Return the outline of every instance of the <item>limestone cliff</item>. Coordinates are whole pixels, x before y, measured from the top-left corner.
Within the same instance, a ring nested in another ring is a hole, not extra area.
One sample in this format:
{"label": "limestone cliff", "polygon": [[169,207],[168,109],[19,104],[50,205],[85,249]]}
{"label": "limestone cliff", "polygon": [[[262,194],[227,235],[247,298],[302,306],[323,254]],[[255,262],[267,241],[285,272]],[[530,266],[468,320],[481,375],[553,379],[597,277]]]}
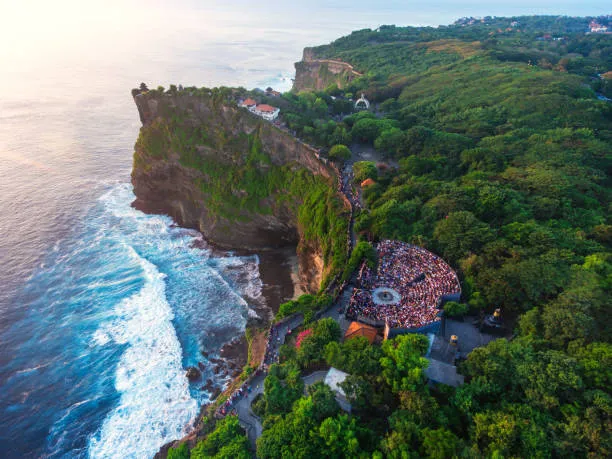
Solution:
{"label": "limestone cliff", "polygon": [[354,69],[352,65],[338,60],[328,59],[316,59],[312,48],[304,48],[302,61],[295,63],[296,74],[293,87],[293,91],[306,91],[323,90],[333,84],[337,85],[341,90],[343,88],[354,79],[362,75]]}
{"label": "limestone cliff", "polygon": [[[135,146],[132,180],[136,197],[134,206],[145,211],[170,215],[182,226],[196,228],[210,241],[223,247],[259,250],[287,245],[297,245],[303,286],[309,291],[317,291],[323,274],[323,260],[333,258],[333,252],[339,250],[312,233],[299,218],[307,213],[301,209],[311,190],[328,190],[335,194],[335,174],[333,169],[319,160],[313,148],[300,142],[288,133],[261,119],[235,104],[231,90],[195,89],[167,92],[133,90],[133,94],[143,126]],[[341,203],[335,211],[345,213]]]}

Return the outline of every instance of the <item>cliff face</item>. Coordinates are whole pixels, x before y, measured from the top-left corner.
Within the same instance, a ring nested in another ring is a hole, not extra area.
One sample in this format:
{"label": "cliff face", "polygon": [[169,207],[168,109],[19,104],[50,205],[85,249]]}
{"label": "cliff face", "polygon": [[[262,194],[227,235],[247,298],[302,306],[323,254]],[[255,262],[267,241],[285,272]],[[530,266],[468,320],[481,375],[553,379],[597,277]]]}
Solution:
{"label": "cliff face", "polygon": [[298,141],[289,134],[250,113],[227,102],[227,96],[201,90],[161,94],[154,91],[142,93],[134,90],[133,95],[143,124],[135,149],[132,179],[136,196],[135,207],[148,212],[169,214],[182,226],[199,229],[209,241],[226,248],[260,249],[297,244],[303,287],[310,291],[317,291],[323,271],[322,250],[316,240],[306,240],[298,220],[298,213],[302,200],[296,182],[303,188],[325,181],[327,187],[334,186],[335,172],[318,160],[312,148]]}
{"label": "cliff face", "polygon": [[341,89],[357,77],[361,76],[362,74],[354,70],[353,66],[347,63],[341,61],[328,59],[316,59],[311,48],[304,48],[302,61],[295,63],[296,74],[293,87],[293,90],[298,92],[305,91],[323,90],[334,83]]}

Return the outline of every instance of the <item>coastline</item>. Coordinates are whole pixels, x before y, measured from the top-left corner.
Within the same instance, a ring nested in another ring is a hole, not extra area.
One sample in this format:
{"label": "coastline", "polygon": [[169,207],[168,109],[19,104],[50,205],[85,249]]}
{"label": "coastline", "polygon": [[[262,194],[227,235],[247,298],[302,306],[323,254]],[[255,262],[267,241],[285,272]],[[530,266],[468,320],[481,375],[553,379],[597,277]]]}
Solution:
{"label": "coastline", "polygon": [[[245,333],[218,349],[218,359],[209,359],[213,364],[213,372],[225,382],[215,384],[209,379],[201,389],[210,393],[210,402],[202,406],[189,434],[162,447],[156,457],[165,457],[169,448],[188,441],[192,448],[199,438],[206,434],[214,423],[209,421],[223,404],[242,390],[245,383],[258,375],[271,346],[268,337],[280,304],[306,293],[317,292],[330,272],[325,266],[322,241],[314,237],[307,237],[300,230],[296,215],[281,205],[278,214],[258,213],[249,216],[252,221],[247,222],[228,217],[218,218],[215,213],[197,205],[207,201],[201,189],[192,185],[206,176],[205,172],[183,167],[174,157],[162,158],[149,155],[144,140],[136,146],[132,176],[136,199],[131,205],[146,213],[170,215],[179,226],[198,230],[203,238],[202,247],[222,256],[228,253],[235,256],[257,256],[259,261],[259,278],[262,284],[259,292],[242,292],[250,307]],[[320,157],[319,151],[290,134],[250,115],[245,115],[230,104],[220,111],[211,100],[209,93],[203,95],[205,103],[200,100],[198,116],[232,135],[249,132],[255,127],[263,131],[254,136],[264,144],[264,150],[274,152],[270,160],[276,167],[297,163],[315,177],[323,177],[313,180],[327,189],[335,204],[330,208],[317,211],[316,215],[329,223],[330,227],[338,226],[343,234],[346,217],[352,216],[352,206],[342,191],[340,172],[335,165]],[[163,119],[161,107],[183,108],[187,113],[192,93],[173,94],[170,101],[154,92],[134,90],[132,94],[137,105],[143,126],[139,140],[147,139],[156,132],[152,123],[158,118]],[[216,161],[223,160],[226,164],[235,164],[234,152],[220,143],[214,157]],[[327,291],[338,287],[338,272],[325,285]],[[339,243],[330,247],[347,257],[343,244]],[[186,368],[196,379],[199,374],[197,368]],[[346,228],[348,251],[351,243],[350,228]],[[202,154],[210,156],[212,149],[207,147]],[[261,168],[264,174],[268,166],[264,164]],[[235,116],[242,122],[236,124]]]}
{"label": "coastline", "polygon": [[262,284],[261,294],[265,308],[258,308],[258,314],[267,309],[267,317],[248,321],[244,334],[236,337],[219,349],[220,368],[225,368],[229,375],[229,379],[222,389],[206,388],[211,391],[211,402],[202,405],[192,427],[186,436],[163,445],[154,458],[165,458],[169,449],[187,441],[193,447],[201,437],[208,433],[209,425],[208,419],[212,416],[216,407],[241,384],[245,377],[244,369],[249,365],[256,368],[262,360],[266,351],[268,328],[272,323],[281,303],[292,299],[306,292],[301,284],[298,274],[299,262],[295,246],[288,246],[281,248],[271,248],[258,251],[241,249],[235,250],[219,247],[205,240],[205,248],[219,255],[230,253],[241,256],[259,256],[259,273]]}
{"label": "coastline", "polygon": [[268,327],[274,322],[274,318],[281,304],[294,298],[304,293],[297,274],[298,261],[294,246],[284,248],[266,250],[258,253],[245,251],[231,251],[237,255],[257,255],[259,259],[259,271],[262,284],[262,293],[264,308],[257,308],[258,315],[267,312],[267,317],[248,321],[244,334],[237,336],[229,343],[223,346],[219,351],[219,356],[233,373],[223,390],[211,396],[211,403],[214,403],[217,397],[235,384],[240,377],[245,366],[257,367],[263,358],[265,352]]}

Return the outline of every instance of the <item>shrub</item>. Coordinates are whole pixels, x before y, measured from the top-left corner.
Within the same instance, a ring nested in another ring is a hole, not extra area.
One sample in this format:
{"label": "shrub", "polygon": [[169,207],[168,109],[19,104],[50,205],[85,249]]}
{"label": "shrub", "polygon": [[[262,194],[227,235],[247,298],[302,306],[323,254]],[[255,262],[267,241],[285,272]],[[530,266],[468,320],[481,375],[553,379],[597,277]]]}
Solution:
{"label": "shrub", "polygon": [[303,340],[307,337],[311,335],[312,335],[313,331],[311,327],[308,329],[303,331],[298,334],[296,342],[296,348],[300,349]]}
{"label": "shrub", "polygon": [[339,144],[332,147],[329,152],[329,157],[334,160],[346,160],[351,157],[351,153],[350,149],[346,146],[341,144]]}
{"label": "shrub", "polygon": [[190,457],[190,453],[188,447],[186,443],[182,443],[176,448],[171,448],[168,450],[167,457],[169,459],[189,459]]}
{"label": "shrub", "polygon": [[346,281],[358,267],[362,260],[366,260],[369,267],[372,268],[376,265],[377,257],[376,251],[370,243],[365,241],[360,241],[355,247],[352,252],[349,260],[342,277],[342,281]]}
{"label": "shrub", "polygon": [[375,163],[370,161],[359,161],[354,164],[353,169],[355,181],[359,183],[369,178],[377,180],[378,176],[378,172]]}
{"label": "shrub", "polygon": [[331,298],[329,295],[323,294],[315,296],[309,294],[305,294],[300,296],[297,300],[291,300],[280,305],[279,310],[276,316],[277,319],[281,319],[295,313],[300,313],[304,314],[305,320],[306,323],[310,322],[315,312],[331,304]]}
{"label": "shrub", "polygon": [[468,304],[462,303],[458,303],[453,301],[445,302],[444,308],[443,308],[446,315],[450,317],[459,317],[464,315],[468,312],[469,308]]}

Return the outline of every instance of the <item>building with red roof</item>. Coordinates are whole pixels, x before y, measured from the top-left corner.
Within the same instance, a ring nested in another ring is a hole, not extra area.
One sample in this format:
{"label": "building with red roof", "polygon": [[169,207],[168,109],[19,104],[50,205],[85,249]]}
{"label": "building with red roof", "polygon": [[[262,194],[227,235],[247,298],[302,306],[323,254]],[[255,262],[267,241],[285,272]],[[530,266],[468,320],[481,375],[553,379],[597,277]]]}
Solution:
{"label": "building with red roof", "polygon": [[275,120],[279,116],[280,109],[267,104],[258,104],[257,101],[251,98],[247,98],[240,103],[239,106],[246,108],[253,113],[269,121]]}
{"label": "building with red roof", "polygon": [[250,98],[245,99],[240,105],[242,107],[248,107],[246,108],[255,107],[257,104],[258,103],[254,100]]}
{"label": "building with red roof", "polygon": [[362,182],[361,183],[361,187],[364,188],[375,184],[376,183],[373,179],[369,178],[368,178]]}
{"label": "building with red roof", "polygon": [[260,104],[255,107],[250,109],[253,113],[269,121],[272,121],[277,118],[280,111],[280,109],[266,104]]}
{"label": "building with red roof", "polygon": [[376,328],[359,322],[353,321],[350,325],[345,334],[344,339],[346,340],[354,338],[361,336],[365,337],[371,344],[375,341],[378,332]]}

